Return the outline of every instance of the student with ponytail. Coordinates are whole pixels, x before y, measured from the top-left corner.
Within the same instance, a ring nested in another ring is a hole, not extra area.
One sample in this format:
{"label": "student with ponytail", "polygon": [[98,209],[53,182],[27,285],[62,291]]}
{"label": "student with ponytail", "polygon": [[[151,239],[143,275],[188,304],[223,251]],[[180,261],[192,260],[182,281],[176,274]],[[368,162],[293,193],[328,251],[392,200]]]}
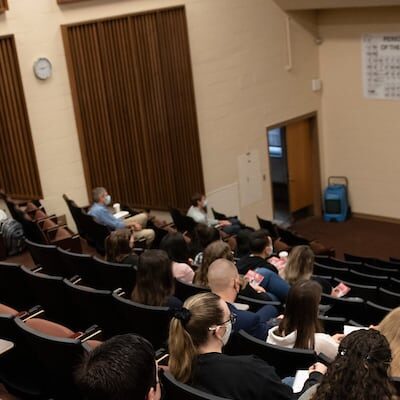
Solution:
{"label": "student with ponytail", "polygon": [[[171,322],[169,336],[169,349],[170,353],[169,370],[178,381],[191,385],[206,392],[223,397],[238,400],[279,400],[295,398],[291,388],[281,382],[274,369],[265,362],[255,356],[230,356],[222,354],[222,348],[228,342],[236,316],[231,313],[226,303],[213,293],[201,293],[186,300],[183,308],[175,312]],[[305,387],[311,386],[308,380]]]}

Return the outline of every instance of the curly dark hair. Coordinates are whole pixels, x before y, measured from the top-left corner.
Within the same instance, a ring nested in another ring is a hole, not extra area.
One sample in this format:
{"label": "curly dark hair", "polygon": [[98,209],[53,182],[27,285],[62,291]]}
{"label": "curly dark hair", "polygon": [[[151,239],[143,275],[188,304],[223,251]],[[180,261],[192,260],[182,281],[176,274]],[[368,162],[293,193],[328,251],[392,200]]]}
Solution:
{"label": "curly dark hair", "polygon": [[390,400],[394,394],[394,390],[390,382],[388,374],[388,370],[391,360],[391,353],[389,344],[385,337],[377,331],[373,329],[356,331],[346,336],[342,341],[339,347],[338,355],[329,368],[312,400],[344,400],[348,399],[367,400]]}

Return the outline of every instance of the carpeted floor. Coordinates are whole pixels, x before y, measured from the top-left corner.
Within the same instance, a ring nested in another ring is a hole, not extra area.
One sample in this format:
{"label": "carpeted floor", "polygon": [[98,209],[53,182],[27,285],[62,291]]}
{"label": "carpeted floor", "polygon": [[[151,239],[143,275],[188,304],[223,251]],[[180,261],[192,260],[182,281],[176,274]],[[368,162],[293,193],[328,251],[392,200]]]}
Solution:
{"label": "carpeted floor", "polygon": [[387,259],[391,256],[400,258],[400,224],[381,222],[357,218],[353,218],[343,223],[325,222],[321,218],[315,217],[311,217],[297,222],[291,228],[309,239],[316,239],[324,244],[336,248],[336,258],[343,258],[343,252],[357,255]]}

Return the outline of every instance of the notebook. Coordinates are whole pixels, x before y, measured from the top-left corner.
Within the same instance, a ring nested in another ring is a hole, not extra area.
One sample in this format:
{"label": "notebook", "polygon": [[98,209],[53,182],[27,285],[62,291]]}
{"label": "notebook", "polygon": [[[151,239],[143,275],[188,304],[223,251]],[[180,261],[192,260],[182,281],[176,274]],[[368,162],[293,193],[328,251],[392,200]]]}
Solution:
{"label": "notebook", "polygon": [[309,377],[310,374],[308,370],[297,370],[295,377],[294,383],[292,388],[294,393],[300,393],[303,388],[305,383]]}
{"label": "notebook", "polygon": [[334,296],[339,298],[344,296],[350,292],[351,288],[346,285],[342,282],[341,282],[334,288],[333,293]]}
{"label": "notebook", "polygon": [[347,335],[355,331],[363,329],[368,329],[368,327],[361,327],[346,325],[344,325],[344,334]]}
{"label": "notebook", "polygon": [[245,277],[249,282],[249,283],[251,286],[256,285],[260,285],[264,278],[263,275],[259,274],[256,272],[252,270],[250,270],[246,273]]}

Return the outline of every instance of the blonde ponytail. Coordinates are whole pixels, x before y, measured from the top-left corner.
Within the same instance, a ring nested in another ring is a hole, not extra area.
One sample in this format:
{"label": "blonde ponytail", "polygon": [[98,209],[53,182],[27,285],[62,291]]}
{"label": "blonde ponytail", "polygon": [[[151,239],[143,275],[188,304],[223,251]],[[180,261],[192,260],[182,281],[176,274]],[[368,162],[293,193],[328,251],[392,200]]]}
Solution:
{"label": "blonde ponytail", "polygon": [[170,336],[169,343],[170,355],[169,368],[172,375],[179,381],[185,383],[189,382],[192,376],[193,364],[197,354],[197,351],[189,334],[183,327],[181,321],[175,319],[171,322],[170,329]]}
{"label": "blonde ponytail", "polygon": [[175,317],[171,319],[169,334],[169,340],[168,345],[170,354],[169,363],[169,369],[172,375],[179,381],[185,383],[190,383],[192,378],[198,351],[198,347],[206,343],[209,337],[209,327],[223,323],[223,311],[220,305],[220,297],[212,293],[202,293],[187,299],[184,304],[183,313],[177,313]]}

